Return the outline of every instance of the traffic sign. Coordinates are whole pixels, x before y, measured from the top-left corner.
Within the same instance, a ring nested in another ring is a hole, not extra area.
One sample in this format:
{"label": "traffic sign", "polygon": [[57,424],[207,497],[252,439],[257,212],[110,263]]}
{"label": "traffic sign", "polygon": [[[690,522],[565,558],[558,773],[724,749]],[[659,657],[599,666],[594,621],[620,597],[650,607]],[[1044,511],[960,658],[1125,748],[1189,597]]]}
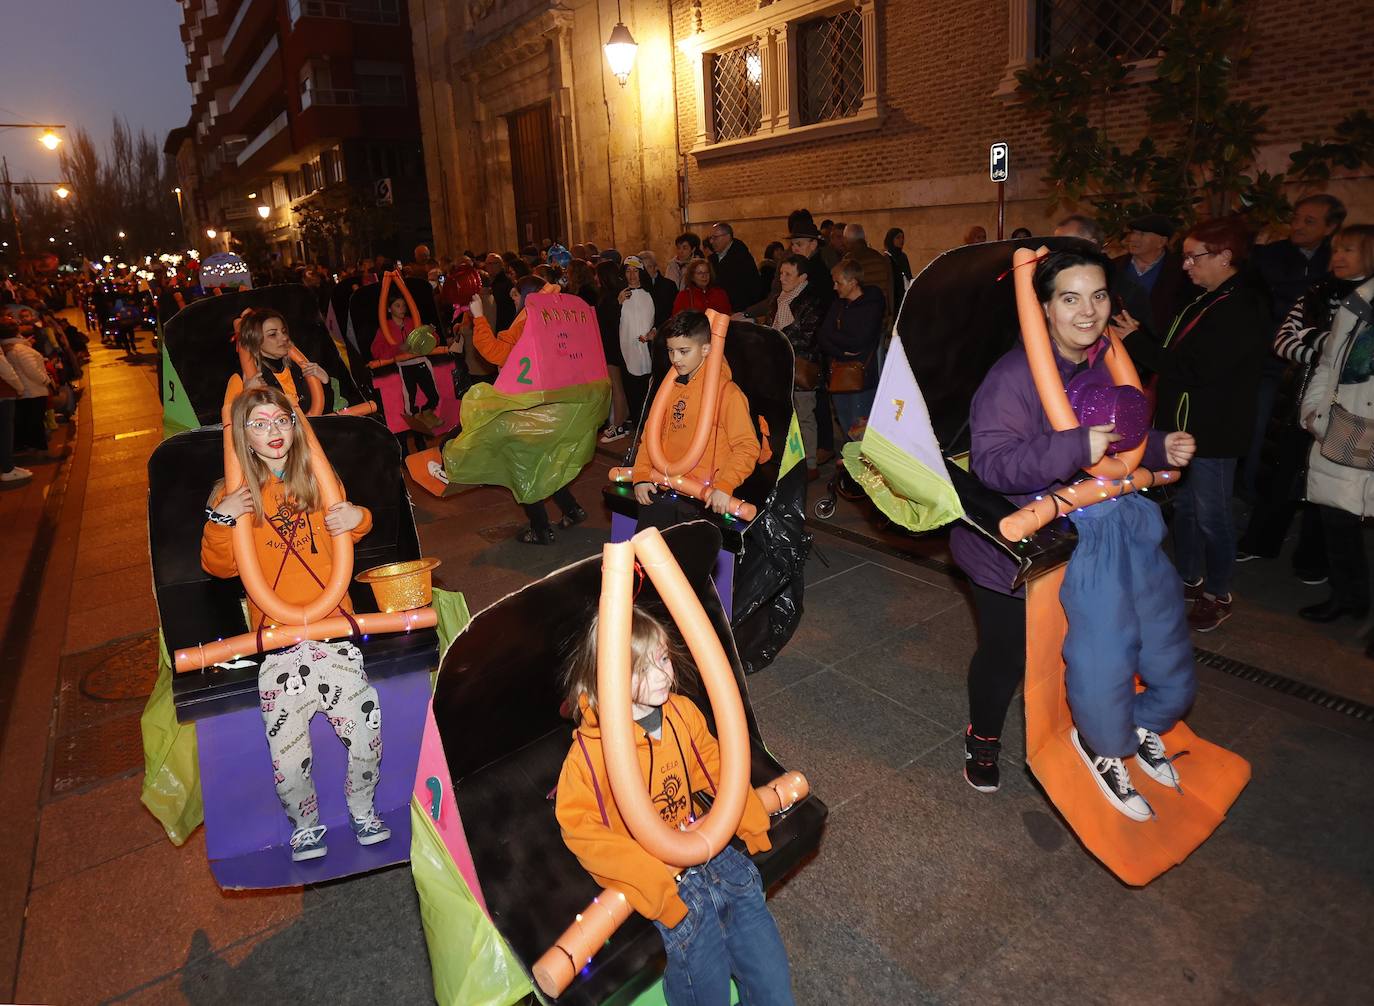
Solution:
{"label": "traffic sign", "polygon": [[994,142],[990,148],[990,179],[994,182],[1007,182],[1009,175],[1009,145],[1004,142]]}
{"label": "traffic sign", "polygon": [[389,206],[393,204],[393,198],[392,181],[390,177],[375,180],[374,191],[376,200],[376,204],[380,206]]}

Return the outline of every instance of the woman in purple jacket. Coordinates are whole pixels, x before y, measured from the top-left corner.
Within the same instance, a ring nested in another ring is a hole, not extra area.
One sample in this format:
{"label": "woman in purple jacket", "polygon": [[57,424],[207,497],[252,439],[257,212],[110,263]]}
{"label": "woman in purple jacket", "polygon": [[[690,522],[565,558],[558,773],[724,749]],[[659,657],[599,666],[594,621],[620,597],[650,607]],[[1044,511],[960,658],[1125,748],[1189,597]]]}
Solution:
{"label": "woman in purple jacket", "polygon": [[[972,400],[970,468],[985,486],[1005,495],[1018,506],[1070,482],[1100,460],[1117,437],[1111,424],[1057,431],[1052,428],[1034,384],[1024,348],[1020,342],[993,365]],[[970,578],[980,640],[968,673],[970,723],[966,731],[965,777],[975,789],[990,793],[999,787],[1000,736],[1009,704],[1023,678],[1025,654],[1025,591],[1012,586],[1017,567],[1003,550],[971,528],[960,523],[952,530],[951,547],[955,560]],[[1065,385],[1080,372],[1106,368],[1104,333],[1109,320],[1108,260],[1096,251],[1059,251],[1051,254],[1037,265],[1034,281],[1037,298],[1043,307],[1058,369]],[[1122,812],[1135,817],[1143,801],[1133,789],[1120,750],[1084,758],[1097,771],[1103,792]],[[1191,434],[1149,431],[1143,465],[1151,469],[1186,466],[1196,448]],[[1163,726],[1145,730],[1153,744],[1142,738],[1136,758],[1148,771],[1168,774],[1172,769],[1157,743]],[[1111,506],[1148,507],[1142,519],[1148,532],[1163,537],[1163,525],[1151,503],[1126,497]],[[1180,681],[1175,689],[1159,689],[1156,699],[1167,698],[1170,708],[1191,701],[1192,684]],[[1177,588],[1177,577],[1160,585],[1160,591]]]}

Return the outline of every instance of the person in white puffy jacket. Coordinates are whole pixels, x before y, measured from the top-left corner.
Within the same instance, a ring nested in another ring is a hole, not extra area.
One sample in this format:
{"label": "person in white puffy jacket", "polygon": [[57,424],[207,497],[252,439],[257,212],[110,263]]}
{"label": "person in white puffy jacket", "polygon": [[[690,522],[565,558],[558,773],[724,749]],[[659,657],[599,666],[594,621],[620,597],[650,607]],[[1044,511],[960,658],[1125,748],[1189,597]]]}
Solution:
{"label": "person in white puffy jacket", "polygon": [[19,335],[17,325],[10,319],[0,320],[0,348],[22,382],[23,390],[15,406],[14,435],[14,448],[15,452],[32,451],[47,452],[47,436],[44,422],[51,386],[42,355]]}
{"label": "person in white puffy jacket", "polygon": [[[1374,514],[1374,472],[1369,463],[1342,464],[1323,455],[1324,440],[1330,454],[1344,446],[1336,442],[1332,422],[1333,407],[1338,406],[1359,422],[1374,423],[1374,282],[1374,226],[1358,225],[1346,228],[1333,239],[1333,247],[1345,237],[1355,237],[1351,251],[1360,256],[1359,274],[1365,278],[1340,306],[1301,404],[1302,425],[1317,438],[1309,457],[1306,498],[1319,506],[1327,550],[1331,595],[1326,602],[1301,609],[1299,614],[1310,621],[1327,622],[1347,616],[1362,620],[1370,608],[1370,576],[1361,527],[1362,518]],[[1367,651],[1374,657],[1374,642]]]}
{"label": "person in white puffy jacket", "polygon": [[645,278],[642,260],[631,254],[624,262],[627,287],[620,292],[619,342],[625,366],[622,376],[629,405],[629,421],[638,426],[646,409],[646,402],[651,382],[651,356],[650,345],[655,333],[654,327],[656,311],[654,299],[643,284]]}

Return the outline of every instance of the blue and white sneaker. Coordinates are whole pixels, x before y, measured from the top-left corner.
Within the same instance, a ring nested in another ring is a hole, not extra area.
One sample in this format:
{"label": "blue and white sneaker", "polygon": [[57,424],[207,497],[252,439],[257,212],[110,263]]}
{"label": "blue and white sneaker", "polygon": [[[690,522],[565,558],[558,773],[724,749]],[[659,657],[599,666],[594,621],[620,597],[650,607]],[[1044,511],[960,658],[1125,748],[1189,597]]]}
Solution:
{"label": "blue and white sneaker", "polygon": [[374,809],[366,819],[351,819],[351,824],[358,842],[361,846],[368,846],[385,841],[391,837],[391,832]]}
{"label": "blue and white sneaker", "polygon": [[309,827],[299,828],[293,831],[290,840],[293,862],[299,862],[319,858],[325,856],[327,852],[327,847],[322,840],[328,828],[322,824]]}

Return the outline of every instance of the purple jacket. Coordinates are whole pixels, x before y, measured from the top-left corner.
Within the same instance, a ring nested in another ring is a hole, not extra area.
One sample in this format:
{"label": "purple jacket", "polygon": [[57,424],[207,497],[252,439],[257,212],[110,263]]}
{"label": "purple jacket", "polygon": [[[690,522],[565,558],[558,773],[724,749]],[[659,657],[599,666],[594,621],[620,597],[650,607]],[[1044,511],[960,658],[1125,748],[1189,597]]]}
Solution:
{"label": "purple jacket", "polygon": [[[986,487],[1003,494],[1017,507],[1072,480],[1089,462],[1089,435],[1086,427],[1063,431],[1053,430],[1041,404],[1023,346],[1018,344],[992,366],[973,398],[970,411],[971,470]],[[1024,589],[1011,590],[1018,567],[1005,551],[962,521],[952,527],[950,545],[955,561],[976,584],[1005,595],[1024,596]],[[1165,467],[1164,433],[1151,429],[1142,465],[1154,469]],[[1055,348],[1055,359],[1066,386],[1078,367],[1061,356]],[[1105,341],[1089,353],[1089,369],[1105,368]]]}

